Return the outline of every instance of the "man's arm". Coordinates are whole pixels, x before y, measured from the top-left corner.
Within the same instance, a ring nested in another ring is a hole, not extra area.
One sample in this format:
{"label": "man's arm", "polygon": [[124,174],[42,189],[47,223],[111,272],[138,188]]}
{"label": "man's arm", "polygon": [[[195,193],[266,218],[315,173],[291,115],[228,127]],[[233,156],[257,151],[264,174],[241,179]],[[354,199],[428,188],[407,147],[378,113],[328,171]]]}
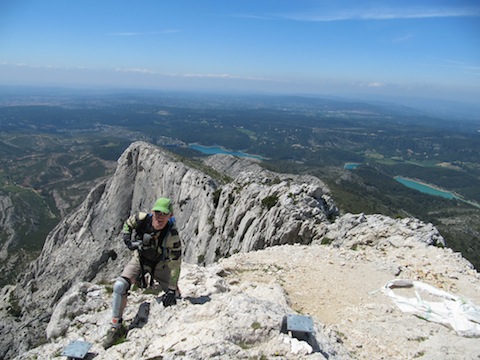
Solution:
{"label": "man's arm", "polygon": [[143,212],[139,212],[139,213],[130,216],[125,222],[123,226],[122,233],[122,238],[127,247],[131,250],[135,250],[138,246],[135,246],[132,242],[132,234],[133,230],[137,230],[141,222],[144,221],[148,214]]}

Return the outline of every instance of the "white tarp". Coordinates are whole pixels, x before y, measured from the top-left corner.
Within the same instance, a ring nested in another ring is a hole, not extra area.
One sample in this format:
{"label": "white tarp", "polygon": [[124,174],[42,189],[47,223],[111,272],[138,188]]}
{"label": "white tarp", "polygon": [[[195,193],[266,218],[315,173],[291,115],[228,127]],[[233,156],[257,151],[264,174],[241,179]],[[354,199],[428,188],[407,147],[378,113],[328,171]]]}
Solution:
{"label": "white tarp", "polygon": [[[381,289],[385,294],[390,297],[403,312],[411,313],[428,321],[436,322],[444,325],[456,331],[456,334],[467,337],[480,337],[480,308],[468,300],[436,288],[430,285],[417,281],[397,279],[389,282]],[[408,298],[397,294],[392,290],[396,288],[413,288],[416,297]],[[429,298],[439,299],[441,301],[425,301],[420,295],[421,292],[426,294]]]}

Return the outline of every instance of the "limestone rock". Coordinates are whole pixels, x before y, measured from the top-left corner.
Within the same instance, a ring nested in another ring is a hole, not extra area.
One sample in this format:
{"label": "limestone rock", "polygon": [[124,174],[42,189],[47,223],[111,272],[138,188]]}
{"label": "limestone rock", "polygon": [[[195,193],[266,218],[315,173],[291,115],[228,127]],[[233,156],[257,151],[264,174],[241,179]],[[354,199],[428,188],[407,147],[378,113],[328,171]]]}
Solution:
{"label": "limestone rock", "polygon": [[[217,155],[188,166],[166,151],[145,142],[134,142],[119,159],[115,175],[94,187],[80,207],[63,219],[47,238],[41,254],[21,275],[17,287],[2,291],[3,297],[16,311],[7,311],[8,305],[0,309],[0,357],[25,359],[55,354],[71,340],[79,338],[98,341],[104,334],[110,318],[108,287],[99,284],[111,283],[131,256],[119,236],[124,219],[138,211],[149,211],[156,198],[163,196],[171,197],[184,251],[182,281],[184,300],[176,307],[164,309],[154,296],[141,293],[132,294],[125,317],[138,325],[129,333],[129,341],[106,352],[97,348],[98,358],[132,358],[151,359],[160,356],[166,359],[182,355],[191,359],[216,358],[221,359],[282,356],[287,359],[309,352],[308,348],[285,339],[277,330],[280,318],[288,312],[308,308],[302,299],[315,291],[321,283],[350,269],[363,269],[364,273],[353,272],[360,289],[371,285],[363,282],[372,273],[386,281],[392,276],[426,280],[435,285],[455,287],[459,279],[478,284],[477,274],[468,262],[450,250],[432,246],[443,244],[443,239],[432,225],[413,219],[392,219],[381,215],[347,214],[341,217],[327,188],[318,178],[274,173],[261,169],[255,161],[224,155]],[[327,329],[318,316],[314,320],[323,351],[310,354],[308,358],[349,358],[348,351],[338,344],[338,335]],[[243,280],[237,271],[265,253],[261,261],[254,266],[262,270],[256,279],[272,279],[268,284]],[[345,327],[350,333],[370,331],[360,320],[354,328]],[[365,358],[375,359],[378,351],[376,347]],[[156,340],[153,344],[146,340],[146,334],[154,334]],[[143,315],[135,322],[135,313],[141,309]],[[292,345],[298,350],[296,356],[290,353]],[[431,267],[435,258],[441,266]],[[342,300],[332,299],[332,307]],[[288,273],[290,264],[297,265]],[[311,288],[301,286],[308,281]],[[377,340],[367,339],[377,346]],[[342,282],[335,285],[342,290]],[[147,322],[144,314],[151,314]],[[363,337],[350,335],[357,340]]]}
{"label": "limestone rock", "polygon": [[[57,328],[62,314],[70,314],[69,318],[70,326],[64,328],[65,336],[57,337],[54,341],[31,350],[17,357],[16,359],[52,359],[72,340],[80,339],[93,343],[90,352],[98,359],[207,359],[264,358],[301,359],[311,352],[311,346],[304,341],[300,341],[280,332],[283,317],[294,312],[288,305],[286,294],[278,284],[262,284],[244,283],[233,285],[226,284],[223,278],[217,274],[224,272],[218,265],[203,266],[184,264],[179,285],[184,297],[175,306],[164,308],[158,296],[143,294],[140,290],[131,293],[125,315],[125,320],[130,326],[126,341],[107,350],[102,349],[101,340],[108,327],[109,311],[107,307],[111,298],[99,290],[99,286],[88,283],[79,284],[67,292],[56,307],[48,328]],[[334,335],[317,322],[315,326],[315,338],[322,351],[308,355],[308,359],[350,359],[348,353],[338,341]],[[96,305],[86,309],[87,300],[72,300],[86,294]],[[78,301],[84,304],[79,306]]]}
{"label": "limestone rock", "polygon": [[[179,284],[183,297],[176,306],[164,308],[158,296],[137,290],[131,292],[124,319],[130,328],[126,341],[105,351],[100,344],[108,326],[111,296],[106,287],[88,283],[79,284],[66,293],[54,310],[54,314],[67,314],[70,322],[64,334],[40,346],[22,354],[17,359],[51,359],[73,340],[82,339],[92,343],[91,356],[97,359],[207,359],[271,358],[276,359],[405,359],[423,357],[429,359],[475,359],[480,353],[479,339],[462,337],[446,327],[402,312],[379,290],[392,276],[384,265],[398,261],[401,253],[412,269],[421,268],[426,272],[417,275],[421,280],[431,282],[428,273],[437,274],[437,287],[446,288],[480,303],[480,276],[468,269],[468,264],[447,249],[422,247],[418,248],[384,248],[366,247],[360,251],[330,246],[297,244],[271,247],[254,252],[237,254],[211,265],[203,266],[184,263]],[[299,313],[311,315],[314,321],[315,337],[319,350],[314,352],[311,344],[279,332],[283,315]],[[75,293],[78,298],[90,293],[94,306],[79,311],[87,303],[82,300],[73,301]],[[466,271],[459,279],[448,278],[448,271],[463,273],[462,268]],[[56,316],[51,317],[49,328],[58,322]],[[413,273],[403,274],[410,278]]]}
{"label": "limestone rock", "polygon": [[64,335],[71,324],[72,320],[76,317],[87,313],[91,311],[98,311],[105,305],[102,298],[103,296],[104,288],[97,285],[97,286],[81,282],[76,284],[69,289],[55,307],[47,327],[46,330],[46,335],[47,339],[55,338]]}
{"label": "limestone rock", "polygon": [[114,176],[94,187],[81,206],[63,219],[47,237],[41,254],[21,275],[15,296],[22,310],[20,319],[5,318],[0,321],[16,328],[28,323],[23,336],[15,347],[8,347],[7,354],[27,349],[44,337],[47,323],[52,315],[52,310],[67,291],[78,282],[109,281],[120,273],[130,254],[119,237],[123,221],[130,215],[138,211],[149,211],[156,198],[164,195],[173,199],[174,213],[183,243],[184,262],[209,264],[222,257],[278,244],[299,243],[307,244],[321,237],[330,216],[337,211],[326,190],[319,179],[282,176],[265,171],[252,161],[226,156],[218,156],[208,162],[217,172],[228,168],[231,175],[240,170],[232,182],[225,184],[223,178],[215,178],[200,169],[208,169],[207,165],[187,166],[169,153],[151,144],[136,141],[120,156]]}
{"label": "limestone rock", "polygon": [[417,219],[412,218],[398,219],[393,219],[382,215],[346,214],[336,219],[333,224],[329,225],[322,240],[338,247],[344,247],[351,248],[359,246],[372,246],[379,247],[392,246],[396,247],[405,246],[417,246],[421,244],[425,246],[431,245],[445,247],[445,241],[436,228],[431,224],[427,224]]}

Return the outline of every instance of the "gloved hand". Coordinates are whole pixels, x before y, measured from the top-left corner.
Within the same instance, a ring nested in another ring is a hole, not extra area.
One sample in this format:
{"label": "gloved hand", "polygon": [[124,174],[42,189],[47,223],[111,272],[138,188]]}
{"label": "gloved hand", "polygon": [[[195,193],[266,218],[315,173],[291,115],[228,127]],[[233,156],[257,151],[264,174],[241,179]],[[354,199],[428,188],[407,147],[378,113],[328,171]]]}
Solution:
{"label": "gloved hand", "polygon": [[169,289],[165,294],[163,297],[163,303],[164,307],[173,306],[171,305],[176,305],[177,301],[176,300],[175,290]]}
{"label": "gloved hand", "polygon": [[128,249],[132,251],[138,249],[140,244],[140,242],[138,241],[132,242],[131,239],[131,233],[123,233],[122,236],[122,238],[125,244],[128,248]]}
{"label": "gloved hand", "polygon": [[126,246],[131,250],[134,250],[130,248],[133,246],[132,245],[131,238],[131,234],[129,233],[123,233],[122,236],[122,238]]}
{"label": "gloved hand", "polygon": [[140,249],[141,251],[141,242],[139,241],[135,241],[133,242],[129,241],[127,242],[126,242],[128,249],[134,251],[132,250]]}

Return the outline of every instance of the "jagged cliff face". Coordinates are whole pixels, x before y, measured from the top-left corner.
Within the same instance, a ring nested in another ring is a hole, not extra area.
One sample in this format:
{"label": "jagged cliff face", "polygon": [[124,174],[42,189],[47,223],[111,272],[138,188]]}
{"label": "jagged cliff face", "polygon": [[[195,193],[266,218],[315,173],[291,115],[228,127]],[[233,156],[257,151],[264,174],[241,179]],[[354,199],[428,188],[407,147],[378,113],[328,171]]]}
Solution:
{"label": "jagged cliff face", "polygon": [[[450,250],[432,246],[445,244],[436,228],[415,219],[392,219],[381,215],[347,214],[340,216],[326,186],[315,177],[272,173],[261,169],[254,161],[219,155],[206,158],[203,165],[188,166],[161,149],[139,141],[131,145],[119,159],[116,172],[109,180],[95,187],[79,208],[60,223],[48,236],[41,254],[20,277],[16,287],[8,286],[0,290],[0,359],[52,359],[73,339],[82,338],[93,343],[94,357],[101,359],[141,358],[145,359],[204,358],[368,359],[429,357],[439,358],[446,354],[462,354],[469,358],[479,356],[477,339],[458,339],[455,334],[414,317],[410,319],[394,311],[378,293],[378,288],[395,276],[428,281],[447,290],[456,290],[480,300],[479,276],[468,262]],[[99,343],[109,325],[111,293],[107,290],[131,255],[118,236],[124,220],[131,214],[140,210],[148,211],[158,196],[170,196],[175,204],[175,215],[184,247],[184,261],[180,281],[183,297],[176,306],[164,308],[156,296],[133,290],[125,314],[126,322],[133,326],[125,343],[103,350]],[[278,331],[282,316],[301,311],[313,315],[316,339],[322,351],[308,355],[308,346]],[[246,253],[263,247],[268,250]],[[336,315],[342,320],[338,323],[332,320]]]}
{"label": "jagged cliff face", "polygon": [[15,271],[24,264],[26,264],[31,257],[27,252],[23,251],[19,246],[20,238],[17,230],[22,229],[28,234],[34,233],[40,221],[38,214],[34,209],[27,211],[24,210],[29,208],[28,203],[23,200],[21,194],[9,194],[4,196],[0,194],[0,227],[1,231],[0,236],[0,272],[2,276],[0,280],[0,286],[10,283],[18,275]]}
{"label": "jagged cliff face", "polygon": [[[167,196],[173,199],[175,216],[183,244],[184,260],[181,282],[185,295],[198,299],[207,296],[212,300],[198,308],[199,304],[183,302],[173,309],[163,309],[152,296],[148,298],[153,314],[144,331],[139,329],[131,334],[134,347],[128,344],[99,354],[104,359],[134,357],[140,352],[153,358],[159,354],[170,354],[170,344],[182,343],[192,332],[201,344],[185,343],[177,350],[199,359],[221,353],[223,358],[260,356],[264,354],[287,354],[283,336],[278,335],[278,320],[283,314],[295,312],[288,305],[289,300],[277,285],[264,288],[255,284],[242,284],[235,276],[226,282],[225,273],[250,264],[239,254],[283,244],[301,244],[314,249],[318,256],[309,260],[310,268],[324,261],[330,264],[337,248],[341,254],[358,248],[371,247],[387,257],[390,248],[421,249],[445,243],[434,226],[412,219],[393,219],[378,215],[348,214],[340,216],[326,186],[316,177],[272,173],[261,168],[255,161],[223,155],[207,157],[203,164],[187,165],[160,148],[143,142],[136,142],[131,145],[119,159],[115,174],[108,180],[96,186],[77,210],[66,217],[48,236],[41,254],[20,277],[17,285],[4,287],[0,293],[0,358],[10,359],[19,354],[50,358],[74,336],[83,336],[94,342],[100,339],[108,326],[110,296],[105,288],[121,271],[130,256],[119,235],[124,220],[132,213],[149,210],[157,197]],[[268,252],[260,263],[273,262],[264,271],[278,275],[280,284],[286,282],[283,267],[289,256],[304,260],[306,256],[287,248],[277,252]],[[322,330],[322,324],[315,318],[315,324],[326,354],[317,354],[316,358],[349,358],[335,339]],[[393,276],[411,272],[410,261],[404,264],[404,254],[387,264],[380,258],[379,263]],[[199,267],[227,257],[238,262],[225,271]],[[146,298],[141,294],[132,294],[133,306],[126,311],[127,318]],[[144,342],[145,333],[163,336],[152,346]],[[298,292],[297,284],[321,274],[302,274],[292,287]],[[30,352],[25,351],[45,342],[47,336],[59,339]],[[239,350],[239,346],[246,338],[252,349]],[[166,322],[172,330],[182,328],[177,334],[164,331]],[[329,251],[319,250],[321,244],[329,244]],[[86,327],[80,331],[74,327],[82,324]],[[462,263],[460,271],[465,271],[466,265]],[[351,256],[358,261],[358,253]],[[298,358],[295,354],[284,358]]]}
{"label": "jagged cliff face", "polygon": [[[13,213],[13,204],[11,198],[7,196],[0,196],[0,224],[2,231],[0,245],[0,259],[1,263],[4,264],[8,257],[8,249],[15,240],[15,234],[14,227],[16,224]],[[0,271],[1,270],[5,271],[6,265],[1,265]]]}
{"label": "jagged cliff face", "polygon": [[172,198],[175,205],[175,215],[183,243],[185,262],[207,264],[227,255],[280,244],[297,243],[307,244],[321,240],[327,230],[329,219],[338,212],[324,184],[318,178],[276,174],[263,170],[252,161],[219,155],[209,158],[204,165],[234,179],[227,183],[221,183],[221,177],[215,178],[198,169],[187,166],[159,148],[143,142],[132,143],[119,160],[116,172],[109,180],[95,187],[77,210],[63,220],[48,236],[41,254],[21,276],[14,291],[10,287],[4,290],[4,296],[15,303],[16,320],[9,317],[2,319],[1,354],[8,358],[31,347],[44,339],[45,330],[55,305],[72,286],[81,281],[109,281],[120,273],[130,254],[118,236],[124,220],[131,214],[140,210],[148,211],[157,197],[166,196]]}

